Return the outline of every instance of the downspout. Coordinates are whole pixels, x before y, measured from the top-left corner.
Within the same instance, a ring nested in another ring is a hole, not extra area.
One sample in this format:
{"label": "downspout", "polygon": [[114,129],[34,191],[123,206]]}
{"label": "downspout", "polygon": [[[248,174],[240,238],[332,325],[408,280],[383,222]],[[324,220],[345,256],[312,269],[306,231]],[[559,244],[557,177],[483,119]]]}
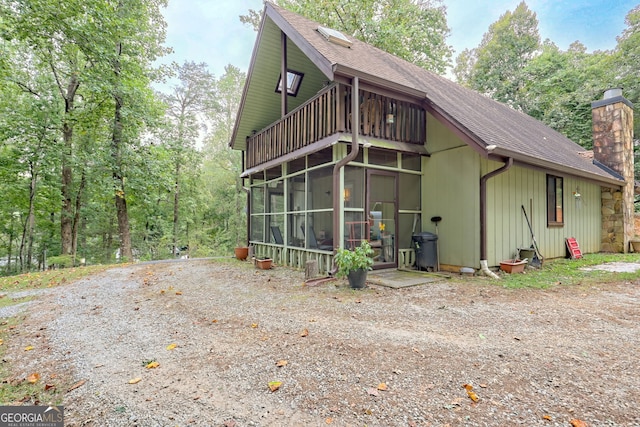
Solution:
{"label": "downspout", "polygon": [[340,171],[345,165],[354,160],[357,156],[359,151],[358,138],[360,124],[359,121],[359,77],[353,77],[352,84],[351,98],[352,102],[352,112],[351,116],[352,132],[351,150],[348,154],[334,165],[333,172],[333,205],[334,209],[333,222],[333,240],[334,252],[340,245],[340,215],[343,209],[342,205],[342,195],[340,191]]}
{"label": "downspout", "polygon": [[488,268],[487,251],[486,220],[486,193],[487,181],[495,176],[505,172],[513,165],[513,158],[509,157],[503,166],[493,171],[492,171],[481,177],[480,186],[480,228],[481,248],[480,261],[481,271],[486,275],[495,279],[499,279],[499,276],[494,273]]}
{"label": "downspout", "polygon": [[[248,247],[249,246],[250,236],[250,226],[251,198],[251,193],[250,188],[244,187],[244,178],[240,178],[240,186],[246,194],[246,215],[247,213],[246,222],[246,239],[245,241]],[[244,171],[245,167],[245,152],[242,152],[241,159],[241,171]]]}

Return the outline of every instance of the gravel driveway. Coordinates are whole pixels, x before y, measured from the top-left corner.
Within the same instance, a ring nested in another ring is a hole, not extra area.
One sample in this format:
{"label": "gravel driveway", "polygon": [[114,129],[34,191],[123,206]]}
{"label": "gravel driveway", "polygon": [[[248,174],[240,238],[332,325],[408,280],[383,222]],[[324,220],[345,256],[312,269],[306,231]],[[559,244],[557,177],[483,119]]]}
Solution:
{"label": "gravel driveway", "polygon": [[[515,426],[569,426],[581,420],[589,426],[640,426],[640,281],[593,287],[558,287],[546,290],[509,290],[493,285],[452,280],[398,290],[374,286],[355,292],[339,281],[304,287],[302,273],[288,269],[256,270],[248,263],[189,260],[181,262],[146,264],[111,269],[101,274],[49,291],[28,307],[24,320],[7,341],[7,359],[19,378],[41,372],[41,384],[65,384],[65,426]],[[270,391],[270,382],[281,382],[277,391]],[[160,364],[154,368],[145,367],[154,360]]]}

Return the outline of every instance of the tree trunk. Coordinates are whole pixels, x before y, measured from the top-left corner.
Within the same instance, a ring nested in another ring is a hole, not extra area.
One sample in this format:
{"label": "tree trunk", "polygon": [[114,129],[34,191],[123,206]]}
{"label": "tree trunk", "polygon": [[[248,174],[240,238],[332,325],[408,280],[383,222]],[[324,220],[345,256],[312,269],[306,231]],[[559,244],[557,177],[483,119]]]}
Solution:
{"label": "tree trunk", "polygon": [[179,211],[179,204],[180,188],[179,184],[180,168],[180,163],[179,159],[176,163],[175,174],[175,180],[174,201],[173,224],[173,255],[174,259],[177,255],[178,235]]}
{"label": "tree trunk", "polygon": [[72,226],[74,215],[74,205],[72,199],[73,175],[72,165],[73,145],[73,127],[71,115],[74,109],[74,100],[76,92],[80,84],[75,76],[72,76],[67,86],[66,93],[62,92],[65,103],[65,114],[62,129],[64,146],[62,159],[61,193],[62,197],[61,218],[60,222],[61,228],[61,255],[67,255],[72,254]]}
{"label": "tree trunk", "polygon": [[78,232],[80,224],[80,213],[82,205],[82,197],[86,183],[86,171],[83,167],[81,173],[81,178],[78,190],[75,199],[75,210],[73,223],[72,230],[72,252],[74,264],[75,264],[77,253],[77,248]]}
{"label": "tree trunk", "polygon": [[[29,209],[23,232],[20,252],[21,270],[31,270],[31,262],[33,254],[33,237],[35,225],[35,199],[37,184],[37,171],[33,162],[30,162],[30,170],[31,178],[30,182],[29,205]],[[26,249],[26,257],[24,253]]]}
{"label": "tree trunk", "polygon": [[121,259],[132,260],[132,253],[130,231],[129,227],[124,178],[121,173],[121,157],[120,152],[122,144],[122,119],[121,114],[122,104],[121,97],[115,96],[116,103],[115,108],[115,115],[112,142],[112,155],[114,159],[113,174],[113,178],[115,194],[115,203],[120,241],[120,253]]}
{"label": "tree trunk", "polygon": [[[112,139],[112,148],[113,168],[112,175],[114,183],[115,197],[115,202],[118,224],[118,229],[120,240],[120,253],[121,259],[132,260],[132,253],[131,240],[126,199],[124,177],[122,173],[122,164],[121,151],[124,143],[123,138],[123,129],[122,116],[123,98],[120,87],[120,63],[118,58],[116,58],[113,63],[115,79],[114,98],[115,103],[114,120]],[[122,43],[117,43],[116,48],[117,57],[121,54],[122,50]]]}

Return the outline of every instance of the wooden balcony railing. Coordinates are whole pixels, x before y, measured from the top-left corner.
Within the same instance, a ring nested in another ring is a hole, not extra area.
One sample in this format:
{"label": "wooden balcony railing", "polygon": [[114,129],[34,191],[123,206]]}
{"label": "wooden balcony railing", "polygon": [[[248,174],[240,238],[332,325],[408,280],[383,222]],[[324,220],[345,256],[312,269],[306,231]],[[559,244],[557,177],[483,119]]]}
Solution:
{"label": "wooden balcony railing", "polygon": [[[280,120],[257,133],[247,138],[246,168],[251,168],[299,149],[339,132],[352,133],[351,119],[352,115],[351,86],[333,84],[302,105],[289,113]],[[425,143],[426,127],[426,113],[424,108],[416,104],[395,99],[368,91],[360,90],[360,136],[417,144]]]}

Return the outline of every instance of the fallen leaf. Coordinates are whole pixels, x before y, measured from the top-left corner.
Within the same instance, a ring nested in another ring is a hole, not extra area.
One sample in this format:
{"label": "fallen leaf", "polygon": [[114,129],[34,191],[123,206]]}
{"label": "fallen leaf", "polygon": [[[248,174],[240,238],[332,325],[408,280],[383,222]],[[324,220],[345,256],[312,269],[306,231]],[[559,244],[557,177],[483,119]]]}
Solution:
{"label": "fallen leaf", "polygon": [[482,383],[484,384],[480,384],[478,385],[482,388],[487,388],[488,386],[489,385]]}
{"label": "fallen leaf", "polygon": [[380,395],[379,394],[378,390],[372,387],[367,390],[367,391],[369,395],[376,396],[376,397]]}
{"label": "fallen leaf", "polygon": [[127,382],[130,384],[136,384],[140,382],[141,380],[141,378],[139,377],[132,379]]}
{"label": "fallen leaf", "polygon": [[467,393],[469,397],[473,402],[477,402],[479,399],[476,393],[472,391],[467,391]]}
{"label": "fallen leaf", "polygon": [[258,328],[258,323],[252,323],[251,326],[253,328]]}
{"label": "fallen leaf", "polygon": [[51,389],[55,388],[55,385],[51,384],[45,384],[44,390],[47,391]]}
{"label": "fallen leaf", "polygon": [[282,384],[282,382],[278,381],[271,381],[267,384],[272,393],[273,392],[277,391],[281,386]]}
{"label": "fallen leaf", "polygon": [[163,294],[167,291],[164,290],[160,290],[160,294]]}
{"label": "fallen leaf", "polygon": [[327,419],[326,417],[325,423],[327,424],[331,424],[333,422],[333,418],[329,417]]}
{"label": "fallen leaf", "polygon": [[32,346],[28,346],[26,347],[25,347],[24,351],[30,351],[34,349],[34,347]]}
{"label": "fallen leaf", "polygon": [[182,295],[182,292],[180,291],[178,291],[174,293],[177,295]]}
{"label": "fallen leaf", "polygon": [[223,425],[225,427],[236,427],[236,421],[232,419],[228,420],[226,420]]}
{"label": "fallen leaf", "polygon": [[305,328],[300,334],[301,337],[306,337],[310,334],[309,333],[308,329]]}
{"label": "fallen leaf", "polygon": [[588,427],[586,423],[584,421],[577,419],[573,419],[569,421],[571,422],[569,423],[573,426],[571,427]]}
{"label": "fallen leaf", "polygon": [[166,347],[167,350],[172,350],[176,348],[178,346],[174,343],[171,344]]}
{"label": "fallen leaf", "polygon": [[285,366],[289,363],[288,362],[287,360],[279,360],[276,362],[276,366],[281,367]]}
{"label": "fallen leaf", "polygon": [[470,384],[464,384],[463,387],[464,388],[468,391],[469,391],[473,390],[473,386]]}
{"label": "fallen leaf", "polygon": [[27,377],[27,381],[30,383],[34,384],[39,381],[40,377],[40,374],[38,373],[33,373]]}
{"label": "fallen leaf", "polygon": [[382,391],[386,391],[388,388],[386,384],[387,383],[380,383],[377,387],[378,390]]}
{"label": "fallen leaf", "polygon": [[214,319],[210,322],[215,323],[219,322],[218,321],[217,319]]}
{"label": "fallen leaf", "polygon": [[0,340],[0,345],[4,344],[3,343],[3,341],[1,338]]}
{"label": "fallen leaf", "polygon": [[80,387],[85,384],[86,380],[81,380],[70,387],[67,391],[68,392],[70,392]]}
{"label": "fallen leaf", "polygon": [[541,418],[548,421],[551,421],[552,419],[552,417],[548,415],[545,415]]}
{"label": "fallen leaf", "polygon": [[149,362],[146,366],[147,369],[152,369],[156,368],[160,365],[159,362],[155,361]]}

